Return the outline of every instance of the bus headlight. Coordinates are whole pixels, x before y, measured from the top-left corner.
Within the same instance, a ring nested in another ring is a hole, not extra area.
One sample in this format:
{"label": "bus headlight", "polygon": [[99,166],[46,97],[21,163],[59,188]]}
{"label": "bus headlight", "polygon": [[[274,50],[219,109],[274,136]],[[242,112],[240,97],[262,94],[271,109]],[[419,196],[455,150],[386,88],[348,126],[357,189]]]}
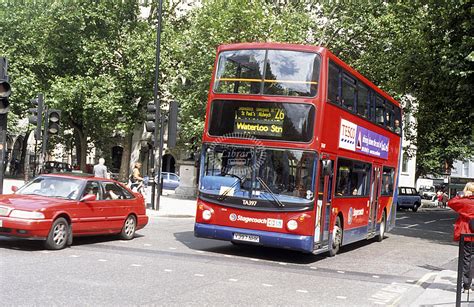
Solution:
{"label": "bus headlight", "polygon": [[211,211],[207,209],[203,211],[202,214],[202,218],[207,221],[209,221],[211,219],[212,215]]}
{"label": "bus headlight", "polygon": [[298,228],[298,224],[296,220],[289,220],[287,223],[287,228],[291,231],[293,231],[297,229]]}

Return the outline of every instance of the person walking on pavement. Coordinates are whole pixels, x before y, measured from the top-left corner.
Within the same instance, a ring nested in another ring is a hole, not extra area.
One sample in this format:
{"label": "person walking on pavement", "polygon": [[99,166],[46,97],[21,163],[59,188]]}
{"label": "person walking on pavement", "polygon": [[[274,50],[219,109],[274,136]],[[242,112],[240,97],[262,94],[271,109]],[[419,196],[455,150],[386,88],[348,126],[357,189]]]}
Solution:
{"label": "person walking on pavement", "polygon": [[[465,187],[462,194],[453,198],[448,202],[448,206],[459,214],[454,226],[454,241],[459,241],[461,234],[472,234],[474,229],[471,225],[471,221],[474,221],[474,182],[468,182]],[[472,278],[474,274],[474,267],[470,264],[474,259],[474,237],[466,237],[464,242],[463,259],[463,274],[462,278],[463,288],[466,291],[471,288]]]}
{"label": "person walking on pavement", "polygon": [[105,165],[105,160],[104,158],[100,158],[98,164],[94,166],[93,171],[94,169],[94,176],[97,177],[108,178],[108,175],[107,168]]}

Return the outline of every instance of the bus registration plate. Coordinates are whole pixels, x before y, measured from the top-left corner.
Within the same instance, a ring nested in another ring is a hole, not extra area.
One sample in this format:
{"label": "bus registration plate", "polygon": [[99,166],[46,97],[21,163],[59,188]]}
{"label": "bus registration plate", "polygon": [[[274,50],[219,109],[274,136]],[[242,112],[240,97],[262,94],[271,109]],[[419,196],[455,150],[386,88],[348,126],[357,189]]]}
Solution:
{"label": "bus registration plate", "polygon": [[259,243],[259,236],[243,234],[238,233],[234,233],[233,235],[233,239],[236,240],[250,242]]}

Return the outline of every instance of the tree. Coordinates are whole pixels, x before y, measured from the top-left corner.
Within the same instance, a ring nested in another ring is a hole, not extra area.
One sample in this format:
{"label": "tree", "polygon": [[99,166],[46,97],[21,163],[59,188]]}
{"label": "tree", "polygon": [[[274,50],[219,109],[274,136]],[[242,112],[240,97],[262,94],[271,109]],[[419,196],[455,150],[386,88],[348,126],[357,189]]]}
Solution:
{"label": "tree", "polygon": [[81,150],[80,160],[82,169],[85,169],[85,157],[89,142],[99,143],[118,132],[129,133],[134,128],[144,102],[152,96],[152,85],[154,57],[153,30],[146,21],[138,18],[138,1],[115,2],[107,1],[96,2],[82,1],[64,3],[54,2],[49,5],[37,4],[18,4],[8,9],[4,8],[0,25],[2,41],[0,46],[5,48],[12,61],[15,90],[19,89],[14,111],[23,114],[27,106],[23,101],[29,101],[26,96],[34,96],[33,92],[44,92],[48,106],[63,110],[63,122],[76,130],[80,143],[76,144]]}

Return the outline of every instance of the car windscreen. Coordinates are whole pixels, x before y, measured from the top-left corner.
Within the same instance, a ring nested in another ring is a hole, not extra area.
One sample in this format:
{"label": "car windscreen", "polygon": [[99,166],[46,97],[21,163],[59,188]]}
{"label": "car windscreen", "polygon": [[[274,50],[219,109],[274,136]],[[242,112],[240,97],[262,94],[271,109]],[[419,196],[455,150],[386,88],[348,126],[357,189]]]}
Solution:
{"label": "car windscreen", "polygon": [[83,180],[68,178],[60,177],[56,177],[40,176],[29,182],[24,186],[16,192],[16,194],[23,195],[35,195],[59,198],[70,199],[72,200],[77,198],[82,187],[84,182]]}

